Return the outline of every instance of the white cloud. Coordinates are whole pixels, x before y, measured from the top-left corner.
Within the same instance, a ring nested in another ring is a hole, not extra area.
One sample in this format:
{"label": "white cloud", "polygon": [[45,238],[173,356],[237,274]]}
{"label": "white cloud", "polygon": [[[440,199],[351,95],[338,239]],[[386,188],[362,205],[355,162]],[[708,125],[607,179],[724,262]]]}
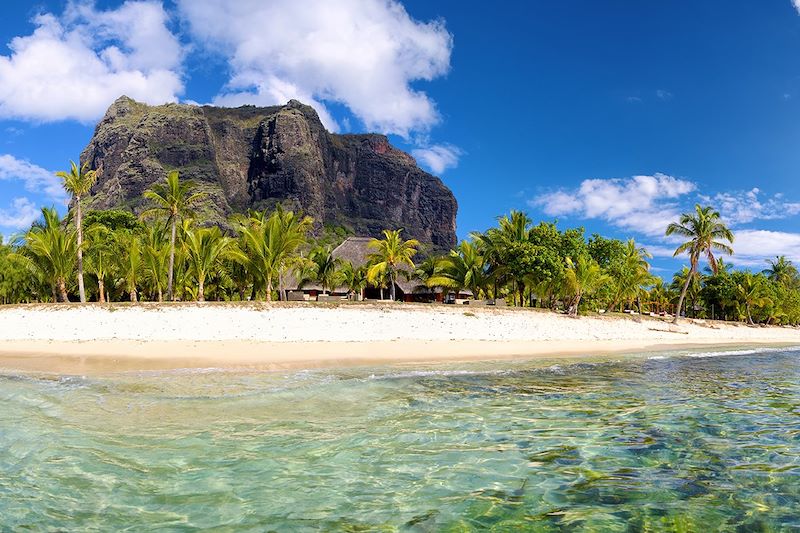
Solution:
{"label": "white cloud", "polygon": [[292,97],[314,106],[327,126],[338,128],[324,104],[330,102],[343,104],[371,130],[408,137],[411,132],[426,130],[440,120],[435,104],[427,94],[413,87],[412,82],[431,80],[446,74],[450,66],[452,38],[441,21],[422,22],[413,20],[397,0],[273,0],[268,2],[263,0],[178,0],[178,6],[196,38],[213,47],[227,57],[231,70],[231,77],[224,91],[215,99],[215,103],[224,105],[257,104],[283,104]]}
{"label": "white cloud", "polygon": [[448,169],[457,167],[460,156],[463,154],[461,149],[453,145],[447,144],[433,145],[426,147],[412,150],[412,155],[424,166],[429,169],[435,174],[442,174]]}
{"label": "white cloud", "polygon": [[5,154],[0,154],[0,181],[21,181],[27,191],[44,195],[51,201],[61,204],[66,205],[68,198],[62,186],[62,182],[54,173],[27,161],[18,159],[11,155]]}
{"label": "white cloud", "polygon": [[27,198],[19,197],[12,200],[10,208],[4,209],[0,209],[0,227],[9,228],[16,230],[20,230],[28,228],[40,215],[40,211],[37,205]]}
{"label": "white cloud", "polygon": [[179,71],[183,53],[180,44],[167,27],[168,16],[159,1],[127,1],[117,9],[105,11],[95,9],[90,2],[70,2],[61,18],[47,12],[32,19],[36,27],[32,35],[16,37],[9,44],[11,55],[0,57],[0,117],[39,121],[55,121],[67,119],[91,121],[100,117],[111,103],[123,94],[144,102],[156,104],[175,101],[184,88]]}
{"label": "white cloud", "polygon": [[793,5],[797,10],[800,14],[800,0],[792,0],[792,3]]}
{"label": "white cloud", "polygon": [[[765,267],[767,260],[777,256],[784,255],[795,263],[800,264],[800,234],[787,232],[752,229],[742,229],[734,232],[734,241],[732,245],[735,253],[732,257],[722,255],[726,261],[740,267],[752,267],[759,270]],[[671,246],[663,243],[644,246],[654,257],[663,258],[671,258],[680,241],[676,240]]]}
{"label": "white cloud", "polygon": [[660,89],[656,91],[656,94],[657,98],[663,101],[667,101],[672,100],[674,96],[670,91],[664,89]]}
{"label": "white cloud", "polygon": [[673,257],[677,246],[670,246],[662,244],[648,244],[643,246],[653,257],[664,258],[669,258]]}
{"label": "white cloud", "polygon": [[531,201],[530,205],[541,209],[550,216],[574,215],[583,218],[600,218],[617,227],[652,236],[662,236],[668,224],[677,219],[681,212],[676,200],[696,190],[696,186],[693,182],[658,173],[651,176],[636,176],[624,179],[594,179],[584,180],[577,190],[561,190],[543,195]]}
{"label": "white cloud", "polygon": [[734,249],[735,253],[733,260],[737,265],[759,267],[763,268],[766,260],[777,256],[784,255],[795,263],[800,264],[800,234],[787,232],[752,229],[735,231]]}
{"label": "white cloud", "polygon": [[718,193],[712,196],[701,195],[700,199],[706,203],[717,207],[725,220],[732,225],[744,224],[757,220],[772,220],[781,219],[800,214],[800,203],[786,201],[781,193],[764,198],[761,190],[756,188],[746,191],[739,191]]}

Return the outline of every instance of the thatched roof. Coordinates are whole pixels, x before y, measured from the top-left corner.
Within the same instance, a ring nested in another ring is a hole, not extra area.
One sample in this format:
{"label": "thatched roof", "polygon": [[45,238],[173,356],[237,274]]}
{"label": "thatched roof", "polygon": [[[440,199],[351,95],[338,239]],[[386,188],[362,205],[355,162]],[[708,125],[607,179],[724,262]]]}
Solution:
{"label": "thatched roof", "polygon": [[[331,252],[334,258],[344,262],[348,262],[357,268],[367,264],[369,261],[369,255],[374,252],[367,246],[373,239],[369,237],[349,237]],[[442,292],[441,289],[432,290],[425,287],[421,280],[417,279],[407,280],[404,275],[399,275],[396,284],[405,294],[434,292],[437,293]],[[286,285],[293,288],[297,286],[296,280],[293,274],[286,275]],[[321,291],[321,286],[316,283],[309,283],[303,286],[303,290],[312,290]],[[343,288],[339,287],[337,292],[342,292]]]}
{"label": "thatched roof", "polygon": [[368,261],[368,257],[372,252],[368,245],[373,239],[369,237],[348,237],[345,241],[332,251],[333,257],[342,261],[350,262],[355,268],[365,265]]}
{"label": "thatched roof", "polygon": [[[368,255],[373,252],[368,248],[368,243],[373,240],[371,237],[349,237],[331,252],[334,258],[343,262],[348,262],[357,268],[367,264],[369,260]],[[290,272],[286,276],[285,282],[287,287],[296,288],[298,283],[294,273]],[[303,285],[303,290],[309,290],[322,291],[322,287],[318,283],[310,282]],[[329,288],[329,290],[344,289],[341,287]]]}

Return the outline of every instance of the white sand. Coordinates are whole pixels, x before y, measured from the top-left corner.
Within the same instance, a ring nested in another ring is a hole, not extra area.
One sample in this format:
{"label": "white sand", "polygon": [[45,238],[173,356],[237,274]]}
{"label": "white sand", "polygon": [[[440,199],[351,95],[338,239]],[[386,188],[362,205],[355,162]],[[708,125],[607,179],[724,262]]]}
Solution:
{"label": "white sand", "polygon": [[683,321],[676,327],[661,319],[626,317],[584,317],[576,319],[540,310],[413,304],[357,304],[329,305],[301,304],[205,304],[161,305],[41,305],[0,307],[0,366],[58,371],[125,368],[172,368],[184,366],[246,365],[279,368],[394,361],[418,361],[602,353],[686,346],[778,344],[800,346],[800,329],[767,327]]}

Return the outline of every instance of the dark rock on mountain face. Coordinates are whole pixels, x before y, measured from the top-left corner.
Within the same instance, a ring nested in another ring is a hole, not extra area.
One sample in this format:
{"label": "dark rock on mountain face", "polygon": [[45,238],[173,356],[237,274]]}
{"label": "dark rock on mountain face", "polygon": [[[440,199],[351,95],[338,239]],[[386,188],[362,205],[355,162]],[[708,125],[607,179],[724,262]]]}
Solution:
{"label": "dark rock on mountain face", "polygon": [[286,106],[225,108],[171,104],[153,107],[122,97],[111,106],[99,124],[80,160],[98,171],[98,180],[88,201],[90,209],[129,208],[138,213],[148,206],[141,194],[173,169],[209,195],[197,214],[202,220],[224,225],[227,215],[251,209],[271,208],[278,203],[300,210],[314,218],[318,229],[325,225],[346,228],[359,235],[378,236],[383,229],[404,228],[406,237],[415,237],[440,249],[454,246],[457,203],[451,191],[437,178],[421,170],[411,156],[391,146],[385,136],[373,134],[357,135],[336,135],[326,131],[313,108],[292,100]]}

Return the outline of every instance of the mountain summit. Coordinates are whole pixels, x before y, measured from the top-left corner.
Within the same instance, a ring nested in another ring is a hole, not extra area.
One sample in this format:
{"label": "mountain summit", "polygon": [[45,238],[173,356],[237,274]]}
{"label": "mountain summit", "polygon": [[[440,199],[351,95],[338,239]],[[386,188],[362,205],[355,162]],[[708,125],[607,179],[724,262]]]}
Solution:
{"label": "mountain summit", "polygon": [[391,146],[386,136],[374,134],[342,135],[327,132],[313,108],[294,100],[283,106],[224,108],[178,104],[150,106],[122,96],[110,106],[80,158],[99,174],[88,203],[88,209],[128,208],[137,213],[148,207],[141,194],[166,176],[168,171],[179,169],[182,179],[190,180],[209,195],[197,214],[203,220],[224,225],[227,215],[245,210],[271,208],[279,203],[314,217],[317,226],[343,227],[358,235],[378,236],[383,229],[404,228],[406,237],[413,237],[444,250],[456,244],[455,225],[457,203],[451,191],[436,177],[420,169],[412,156]]}

